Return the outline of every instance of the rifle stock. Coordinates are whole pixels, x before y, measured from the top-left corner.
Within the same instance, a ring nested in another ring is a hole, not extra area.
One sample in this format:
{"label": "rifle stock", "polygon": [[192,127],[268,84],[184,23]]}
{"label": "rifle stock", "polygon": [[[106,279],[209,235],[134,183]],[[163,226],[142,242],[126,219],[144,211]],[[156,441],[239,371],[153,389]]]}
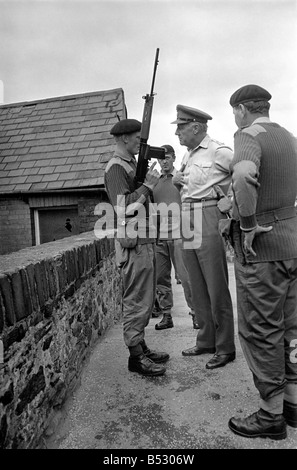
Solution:
{"label": "rifle stock", "polygon": [[142,122],[140,140],[140,150],[139,150],[137,166],[135,180],[138,185],[142,184],[144,182],[148,168],[151,158],[164,159],[165,157],[165,149],[161,147],[154,147],[147,144],[149,136],[152,114],[154,99],[154,86],[158,62],[159,52],[159,48],[157,48],[156,53],[153,74],[152,84],[150,94],[145,95],[143,98],[145,101]]}

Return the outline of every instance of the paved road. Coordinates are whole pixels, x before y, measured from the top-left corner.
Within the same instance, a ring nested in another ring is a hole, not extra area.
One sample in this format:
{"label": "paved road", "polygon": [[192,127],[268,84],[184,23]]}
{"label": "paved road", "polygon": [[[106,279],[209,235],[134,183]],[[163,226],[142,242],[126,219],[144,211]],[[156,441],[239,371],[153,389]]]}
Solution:
{"label": "paved road", "polygon": [[[236,335],[237,359],[223,368],[210,371],[205,368],[205,364],[211,355],[185,358],[181,354],[182,349],[195,345],[196,330],[192,329],[192,322],[185,302],[181,285],[176,285],[174,279],[174,328],[163,331],[155,331],[154,326],[158,319],[152,319],[146,331],[146,341],[151,348],[169,352],[171,356],[166,373],[163,377],[149,378],[127,371],[127,351],[123,343],[121,323],[113,326],[97,344],[82,375],[81,384],[66,404],[60,417],[59,424],[54,433],[44,444],[50,449],[152,449],[292,449],[297,449],[297,430],[288,426],[288,439],[281,441],[273,441],[269,439],[247,439],[234,435],[227,426],[230,417],[236,415],[246,416],[258,409],[258,395],[247,367]],[[236,329],[237,330],[235,285],[233,265],[229,262],[230,288],[234,304]]]}

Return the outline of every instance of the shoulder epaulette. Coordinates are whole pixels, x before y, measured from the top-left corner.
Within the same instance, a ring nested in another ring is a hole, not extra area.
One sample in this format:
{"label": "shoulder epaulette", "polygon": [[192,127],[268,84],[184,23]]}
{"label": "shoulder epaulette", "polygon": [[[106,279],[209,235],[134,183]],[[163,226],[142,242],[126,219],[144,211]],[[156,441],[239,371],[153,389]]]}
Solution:
{"label": "shoulder epaulette", "polygon": [[128,162],[117,156],[114,156],[109,160],[105,169],[105,172],[107,172],[112,166],[116,164],[119,165],[124,168],[127,173],[133,171],[131,167]]}
{"label": "shoulder epaulette", "polygon": [[250,135],[253,137],[254,137],[261,133],[266,132],[266,129],[262,126],[259,124],[255,124],[241,130],[242,133],[245,133]]}
{"label": "shoulder epaulette", "polygon": [[228,145],[227,145],[224,143],[214,139],[211,139],[211,141],[215,143],[218,146],[217,149],[221,149],[225,148],[232,151],[232,148]]}
{"label": "shoulder epaulette", "polygon": [[211,140],[220,146],[227,146],[225,144],[219,141],[212,138]]}

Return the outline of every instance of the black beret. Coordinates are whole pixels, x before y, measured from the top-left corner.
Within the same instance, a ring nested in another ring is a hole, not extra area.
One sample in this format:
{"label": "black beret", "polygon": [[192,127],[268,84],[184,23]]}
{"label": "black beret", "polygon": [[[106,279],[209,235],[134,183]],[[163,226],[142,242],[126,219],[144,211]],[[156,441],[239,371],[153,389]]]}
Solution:
{"label": "black beret", "polygon": [[133,119],[123,119],[115,124],[110,131],[111,136],[112,135],[117,135],[128,134],[140,131],[141,129],[141,124],[142,123],[137,120]]}
{"label": "black beret", "polygon": [[240,88],[231,95],[230,101],[230,105],[233,107],[251,101],[269,101],[272,97],[270,93],[266,90],[258,85],[250,84],[251,85],[246,85]]}

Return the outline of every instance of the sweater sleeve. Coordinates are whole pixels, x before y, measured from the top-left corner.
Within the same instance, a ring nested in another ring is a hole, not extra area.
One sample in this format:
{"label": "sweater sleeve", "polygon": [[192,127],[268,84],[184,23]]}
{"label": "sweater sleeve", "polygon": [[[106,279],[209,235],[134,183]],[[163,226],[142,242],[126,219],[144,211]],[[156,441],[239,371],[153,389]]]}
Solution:
{"label": "sweater sleeve", "polygon": [[235,202],[239,215],[241,228],[244,230],[250,230],[256,227],[257,223],[256,216],[256,210],[258,194],[258,189],[259,185],[258,181],[261,156],[261,148],[257,141],[249,134],[239,130],[235,135],[234,140],[234,158],[230,167],[232,174],[232,184]]}

